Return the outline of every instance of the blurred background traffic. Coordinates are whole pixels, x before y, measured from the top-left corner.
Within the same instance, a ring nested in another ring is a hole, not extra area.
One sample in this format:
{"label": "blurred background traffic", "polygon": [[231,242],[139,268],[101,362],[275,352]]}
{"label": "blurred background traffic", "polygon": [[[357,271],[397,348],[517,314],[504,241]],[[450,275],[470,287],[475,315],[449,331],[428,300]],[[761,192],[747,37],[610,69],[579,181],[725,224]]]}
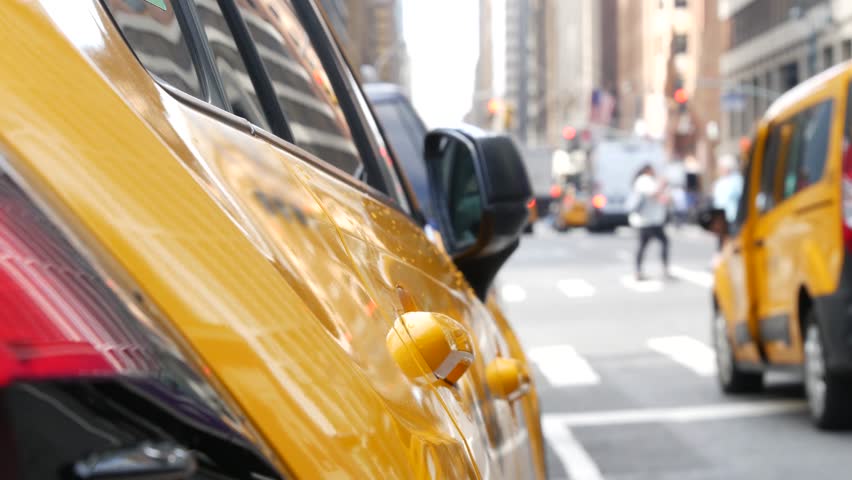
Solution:
{"label": "blurred background traffic", "polygon": [[[757,123],[777,98],[807,80],[852,58],[852,1],[833,0],[321,0],[337,36],[360,75],[395,152],[429,218],[429,188],[421,156],[423,138],[429,128],[465,123],[513,136],[523,153],[535,196],[530,204],[529,234],[500,276],[497,291],[534,365],[542,401],[551,475],[555,478],[841,478],[851,468],[848,433],[825,434],[811,428],[799,369],[767,373],[762,394],[725,397],[717,386],[719,364],[711,330],[714,274],[722,241],[695,225],[702,213],[713,207],[728,211],[728,222],[735,220],[742,181],[739,170],[749,162]],[[637,233],[629,224],[638,170],[650,164],[665,189],[671,259],[656,271],[656,245],[651,248],[644,277],[635,268]]]}

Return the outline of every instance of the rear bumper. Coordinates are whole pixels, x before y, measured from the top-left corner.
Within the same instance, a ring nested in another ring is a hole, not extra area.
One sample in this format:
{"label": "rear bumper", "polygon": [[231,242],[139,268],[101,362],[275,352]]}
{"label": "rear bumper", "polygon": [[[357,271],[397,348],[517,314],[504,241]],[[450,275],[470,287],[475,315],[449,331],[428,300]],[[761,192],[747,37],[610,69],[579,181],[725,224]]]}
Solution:
{"label": "rear bumper", "polygon": [[608,212],[594,209],[590,211],[588,219],[588,226],[591,228],[608,228],[628,225],[628,214],[625,212]]}
{"label": "rear bumper", "polygon": [[825,344],[827,367],[831,373],[852,375],[852,264],[848,258],[844,262],[837,290],[831,294],[815,298],[814,302]]}

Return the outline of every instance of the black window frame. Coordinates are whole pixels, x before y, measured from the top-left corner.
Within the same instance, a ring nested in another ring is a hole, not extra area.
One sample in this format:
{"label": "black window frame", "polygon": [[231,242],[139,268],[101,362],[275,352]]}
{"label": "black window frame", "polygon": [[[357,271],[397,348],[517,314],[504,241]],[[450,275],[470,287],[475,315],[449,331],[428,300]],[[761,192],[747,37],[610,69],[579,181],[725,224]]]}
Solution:
{"label": "black window frame", "polygon": [[[225,92],[203,26],[200,22],[194,0],[172,0],[182,33],[185,37],[205,98],[200,98],[168,83],[146,68],[127,39],[106,5],[101,1],[100,6],[113,23],[128,49],[155,83],[179,101],[216,118],[233,127],[259,137],[309,163],[349,185],[370,195],[424,226],[426,222],[417,208],[407,182],[402,181],[405,203],[401,204],[394,196],[379,168],[378,147],[374,145],[366,131],[365,120],[358,114],[359,110],[354,104],[354,95],[342,77],[340,62],[335,60],[335,52],[328,42],[337,40],[320,20],[321,14],[313,2],[294,0],[292,4],[318,55],[340,103],[363,163],[365,175],[354,176],[305,150],[295,143],[286,118],[275,99],[271,83],[256,48],[233,0],[214,0],[220,5],[230,28],[232,22],[243,33],[239,36],[233,31],[234,40],[247,67],[256,91],[261,103],[271,105],[271,114],[276,121],[268,120],[273,131],[269,132],[233,113],[227,103]],[[394,174],[403,179],[392,153],[388,151]],[[366,103],[366,98],[359,84],[355,83]],[[362,150],[364,145],[371,145],[370,150]],[[386,137],[378,124],[382,139]],[[256,76],[262,88],[255,84]]]}
{"label": "black window frame", "polygon": [[[780,199],[778,188],[779,157],[783,140],[781,131],[783,127],[787,122],[771,123],[767,128],[760,164],[757,195],[764,195],[764,203],[758,211],[759,214],[766,214],[775,208],[778,204]],[[777,144],[772,143],[774,139],[777,132]]]}
{"label": "black window frame", "polygon": [[121,37],[130,52],[143,69],[160,85],[165,85],[174,90],[178,90],[184,94],[198,100],[210,102],[215,101],[220,90],[215,86],[215,81],[209,74],[209,70],[203,68],[206,60],[204,52],[198,41],[199,38],[194,30],[195,25],[187,11],[185,0],[172,0],[171,4],[174,8],[174,13],[191,58],[196,75],[198,77],[201,97],[186,92],[168,82],[154,72],[151,71],[139,57],[132,43],[127,37],[119,22],[115,17],[111,8],[107,5],[106,0],[99,0],[99,4]]}
{"label": "black window frame", "polygon": [[[390,202],[420,225],[425,225],[425,219],[388,142],[387,137],[361,86],[350,64],[339,46],[340,42],[333,31],[329,29],[326,16],[313,0],[290,0],[311,40],[337,96],[361,155],[366,170],[368,183],[384,195],[386,202]],[[390,162],[389,169],[382,168],[381,147],[375,143],[368,127],[369,120],[365,118],[361,109],[355,102],[358,97],[363,100],[365,106],[370,112],[385,146],[385,153]],[[398,198],[392,186],[398,181],[402,190],[402,198]]]}

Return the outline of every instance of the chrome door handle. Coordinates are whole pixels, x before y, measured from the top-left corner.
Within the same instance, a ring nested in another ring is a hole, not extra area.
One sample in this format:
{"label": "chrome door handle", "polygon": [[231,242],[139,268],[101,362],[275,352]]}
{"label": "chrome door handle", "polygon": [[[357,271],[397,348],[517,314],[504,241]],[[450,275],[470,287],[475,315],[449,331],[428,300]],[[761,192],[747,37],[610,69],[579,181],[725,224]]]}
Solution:
{"label": "chrome door handle", "polygon": [[95,453],[84,459],[76,462],[73,466],[73,473],[78,480],[108,480],[135,479],[144,478],[150,480],[181,480],[190,478],[197,471],[197,464],[193,454],[189,449],[170,442],[145,442],[133,447]]}

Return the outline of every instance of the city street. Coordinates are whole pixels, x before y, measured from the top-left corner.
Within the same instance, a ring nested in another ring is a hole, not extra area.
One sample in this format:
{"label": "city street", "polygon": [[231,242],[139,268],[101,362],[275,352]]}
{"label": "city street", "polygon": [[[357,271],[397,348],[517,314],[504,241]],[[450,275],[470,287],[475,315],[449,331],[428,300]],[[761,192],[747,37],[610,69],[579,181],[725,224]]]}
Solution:
{"label": "city street", "polygon": [[636,240],[632,231],[625,228],[611,235],[590,234],[582,229],[559,235],[541,220],[534,234],[526,237],[499,277],[501,298],[534,366],[541,403],[551,479],[703,479],[846,478],[852,470],[851,434],[818,432],[812,427],[797,377],[770,376],[765,394],[733,398],[724,396],[717,387],[709,326],[711,274],[709,268],[715,240],[693,226],[671,231],[674,279],[662,281],[658,243],[648,247],[645,270],[652,280],[638,283],[632,279],[632,261]]}

